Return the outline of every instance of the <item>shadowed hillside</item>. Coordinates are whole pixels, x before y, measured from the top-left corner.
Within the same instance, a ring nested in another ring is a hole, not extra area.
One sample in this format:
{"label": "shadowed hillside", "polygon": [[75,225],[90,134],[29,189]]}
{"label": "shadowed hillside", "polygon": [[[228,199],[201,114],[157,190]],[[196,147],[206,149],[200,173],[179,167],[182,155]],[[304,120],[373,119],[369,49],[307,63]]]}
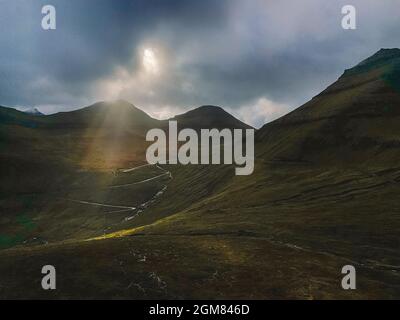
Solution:
{"label": "shadowed hillside", "polygon": [[333,84],[306,104],[285,116],[261,128],[258,133],[258,139],[262,145],[257,151],[271,161],[287,161],[310,162],[319,165],[327,164],[331,166],[340,165],[351,166],[364,164],[370,166],[397,166],[400,155],[400,129],[399,125],[400,115],[400,88],[395,80],[399,78],[400,49],[383,49],[353,68],[348,70]]}

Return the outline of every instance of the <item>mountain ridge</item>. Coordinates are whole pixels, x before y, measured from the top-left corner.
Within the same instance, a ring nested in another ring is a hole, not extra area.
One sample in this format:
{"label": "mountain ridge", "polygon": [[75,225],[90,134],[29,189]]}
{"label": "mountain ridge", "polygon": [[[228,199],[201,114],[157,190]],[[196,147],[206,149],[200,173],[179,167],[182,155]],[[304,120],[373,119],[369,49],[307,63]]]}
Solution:
{"label": "mountain ridge", "polygon": [[351,164],[356,160],[368,163],[396,163],[396,157],[400,155],[397,138],[400,134],[397,122],[400,118],[400,93],[387,78],[388,74],[395,78],[400,76],[400,69],[392,69],[392,65],[397,63],[400,56],[400,50],[389,51],[383,50],[364,60],[366,64],[362,64],[362,72],[346,72],[339,79],[308,102],[282,117],[261,127],[256,136],[259,143],[259,152],[271,159],[288,159],[329,164],[340,162]]}
{"label": "mountain ridge", "polygon": [[[220,106],[205,105],[197,107],[180,114],[178,114],[166,120],[160,120],[152,117],[143,110],[137,107],[133,104],[125,100],[119,100],[99,101],[87,106],[77,109],[69,111],[62,111],[51,114],[43,114],[42,119],[32,118],[33,121],[38,121],[43,124],[44,119],[49,119],[61,122],[63,118],[72,122],[78,117],[83,115],[86,120],[96,115],[96,113],[103,112],[109,115],[118,112],[124,113],[124,116],[136,116],[142,120],[152,122],[152,125],[161,124],[166,121],[171,120],[182,121],[187,121],[190,123],[184,125],[189,128],[191,124],[196,127],[202,126],[199,123],[199,118],[204,117],[203,123],[206,129],[215,124],[217,128],[251,128],[253,127],[240,120],[235,117]],[[0,106],[0,112],[7,112],[16,116],[24,114],[28,116],[35,115],[29,112],[21,111],[11,107]]]}
{"label": "mountain ridge", "polygon": [[219,106],[205,105],[198,107],[181,114],[179,114],[168,120],[178,120],[178,124],[184,122],[184,127],[197,129],[206,128],[212,127],[218,129],[231,128],[244,129],[248,129],[252,128],[251,126],[238,119],[228,112]]}
{"label": "mountain ridge", "polygon": [[34,107],[30,108],[22,111],[28,114],[34,115],[37,116],[41,116],[45,115],[38,109],[38,108]]}

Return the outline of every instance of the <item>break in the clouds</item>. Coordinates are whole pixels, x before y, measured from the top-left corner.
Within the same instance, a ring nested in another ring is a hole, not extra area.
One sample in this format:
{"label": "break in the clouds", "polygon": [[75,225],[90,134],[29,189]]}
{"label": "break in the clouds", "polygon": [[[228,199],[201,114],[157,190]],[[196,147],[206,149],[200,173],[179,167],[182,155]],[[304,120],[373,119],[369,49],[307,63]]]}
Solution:
{"label": "break in the clouds", "polygon": [[[276,118],[305,102],[335,80],[342,72],[383,47],[399,47],[400,31],[400,0],[353,0],[349,1],[303,0],[201,0],[49,0],[43,1],[21,0],[0,0],[0,104],[22,108],[37,106],[41,111],[49,113],[81,107],[99,100],[126,99],[156,117],[165,118],[194,107],[206,104],[220,105],[247,122],[257,126]],[[55,5],[57,15],[57,30],[44,31],[41,27],[41,7],[47,4]],[[357,30],[344,30],[341,26],[341,7],[349,3],[357,8]]]}

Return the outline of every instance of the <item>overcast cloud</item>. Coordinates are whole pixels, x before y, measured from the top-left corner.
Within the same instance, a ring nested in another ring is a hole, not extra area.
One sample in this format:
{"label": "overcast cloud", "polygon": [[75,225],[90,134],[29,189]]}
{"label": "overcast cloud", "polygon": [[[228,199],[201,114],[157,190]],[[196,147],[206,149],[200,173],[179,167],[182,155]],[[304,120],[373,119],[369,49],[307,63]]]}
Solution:
{"label": "overcast cloud", "polygon": [[[0,105],[22,108],[35,106],[46,113],[76,109],[100,100],[126,99],[153,116],[165,118],[203,104],[220,105],[252,125],[259,126],[299,106],[337,79],[344,71],[382,48],[400,47],[400,0],[350,0],[345,1],[307,0],[131,0],[0,0]],[[341,26],[341,7],[350,3],[357,8],[358,30],[343,30]],[[45,31],[41,28],[41,7],[47,4],[55,5],[57,12],[57,30]]]}

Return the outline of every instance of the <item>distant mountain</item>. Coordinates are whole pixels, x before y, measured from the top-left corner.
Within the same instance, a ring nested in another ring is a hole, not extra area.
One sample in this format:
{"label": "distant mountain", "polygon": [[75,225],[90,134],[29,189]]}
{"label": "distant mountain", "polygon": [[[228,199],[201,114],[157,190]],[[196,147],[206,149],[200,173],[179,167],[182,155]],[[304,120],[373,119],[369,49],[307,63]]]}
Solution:
{"label": "distant mountain", "polygon": [[216,106],[202,106],[182,114],[178,115],[171,119],[178,121],[178,124],[182,129],[183,127],[196,129],[207,128],[211,128],[222,129],[226,128],[247,129],[252,127],[239,120],[227,112],[223,108]]}
{"label": "distant mountain", "polygon": [[123,129],[134,131],[142,135],[148,129],[158,125],[158,120],[152,118],[147,114],[132,104],[124,100],[117,100],[115,101],[102,101],[86,107],[72,111],[53,114],[46,117],[46,124],[53,127],[76,128],[98,127],[107,130],[113,129],[121,131]]}
{"label": "distant mountain", "polygon": [[40,116],[45,115],[39,111],[36,107],[31,107],[33,108],[30,108],[22,111],[28,114]]}
{"label": "distant mountain", "polygon": [[[145,141],[146,132],[153,128],[168,128],[168,121],[155,119],[125,100],[104,101],[73,111],[39,116],[35,113],[22,112],[11,108],[0,107],[0,141],[9,146],[6,153],[4,148],[0,154],[0,160],[5,170],[2,179],[9,182],[2,185],[12,191],[12,184],[19,190],[46,187],[52,172],[60,177],[69,174],[70,170],[82,169],[89,170],[108,170],[132,166],[145,161],[145,151],[150,142]],[[175,117],[180,128],[192,128],[196,129],[205,128],[251,128],[219,107],[204,106]],[[20,184],[17,175],[25,180],[25,184]],[[49,175],[42,174],[44,169]]]}
{"label": "distant mountain", "polygon": [[342,162],[350,164],[357,162],[376,163],[397,162],[400,155],[400,125],[400,49],[383,49],[347,71],[334,83],[325,90],[304,105],[279,119],[262,127],[257,134],[257,138],[261,143],[260,152],[270,159],[284,159],[294,161],[306,161],[323,163]]}
{"label": "distant mountain", "polygon": [[22,111],[17,110],[13,108],[9,107],[0,106],[0,128],[3,126],[11,125],[15,125],[23,127],[27,127],[29,128],[36,127],[38,121],[42,119],[42,117],[37,117],[29,113],[26,113]]}

